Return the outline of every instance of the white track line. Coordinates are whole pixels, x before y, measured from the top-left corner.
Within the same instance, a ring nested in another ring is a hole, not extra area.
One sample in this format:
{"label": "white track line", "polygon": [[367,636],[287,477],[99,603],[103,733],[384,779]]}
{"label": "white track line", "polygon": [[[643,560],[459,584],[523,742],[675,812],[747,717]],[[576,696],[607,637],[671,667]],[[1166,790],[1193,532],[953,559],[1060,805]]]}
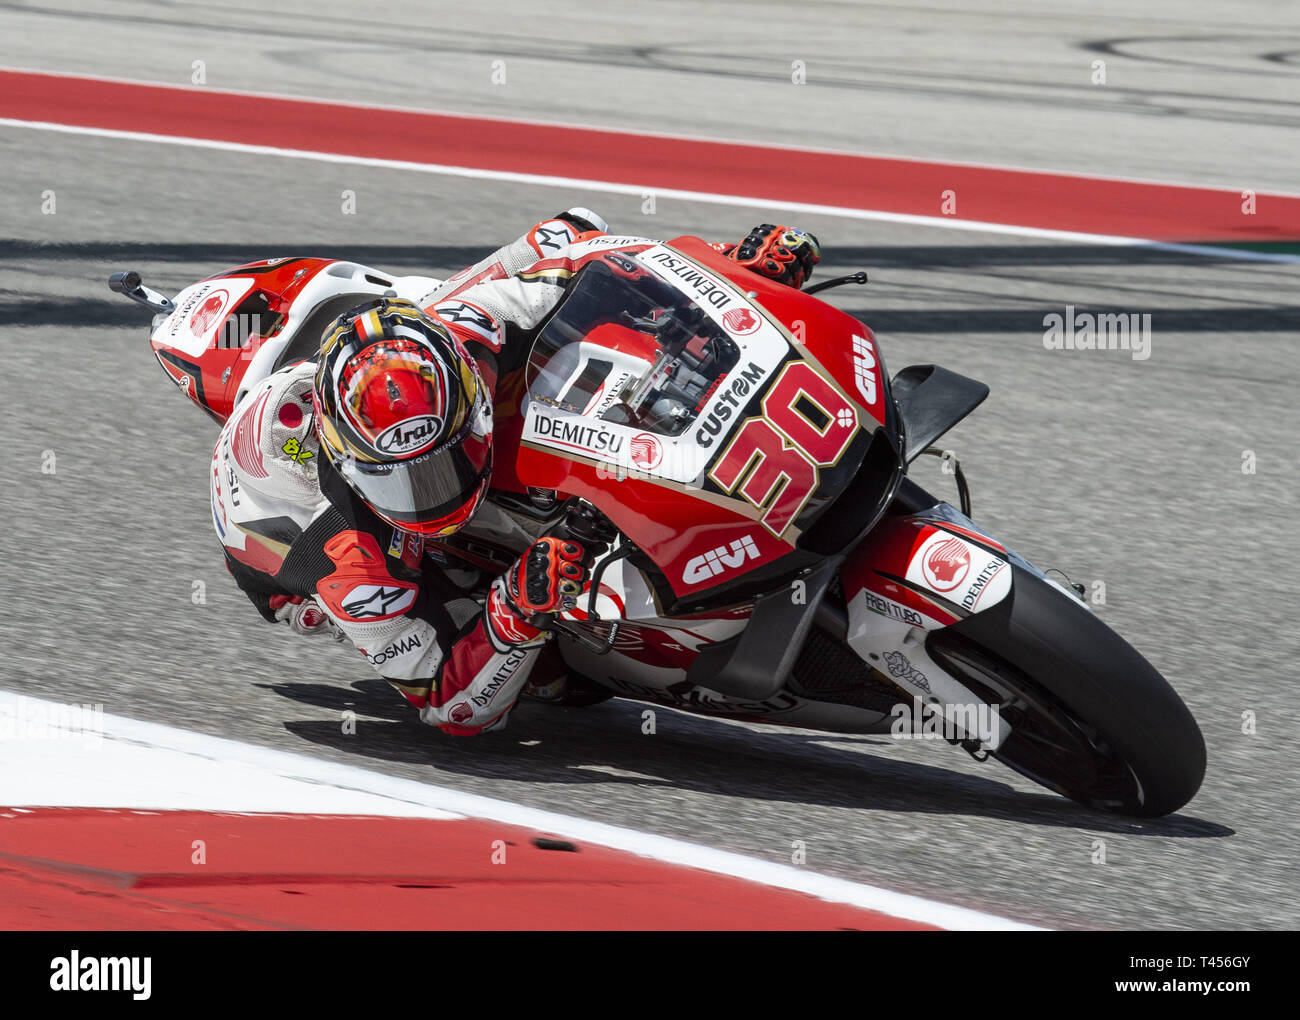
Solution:
{"label": "white track line", "polygon": [[[99,754],[125,760],[119,752],[130,749],[161,751],[190,758],[193,767],[205,769],[211,763],[238,775],[238,784],[245,786],[251,771],[265,775],[269,784],[287,789],[286,783],[322,786],[338,796],[338,807],[328,813],[351,813],[361,801],[366,814],[436,817],[459,815],[487,819],[589,842],[672,864],[701,869],[952,930],[1040,930],[1002,917],[666,837],[383,774],[356,767],[104,713],[101,747],[82,739],[42,740],[0,739],[0,803],[10,807],[106,806],[96,791],[80,792],[74,777],[59,794],[52,790],[48,777],[37,776],[32,761],[50,758],[51,752],[65,759],[61,771],[70,777],[92,775]],[[212,807],[213,789],[196,790],[189,805],[170,794],[155,791],[160,773],[148,765],[147,755],[137,755],[133,766],[150,769],[140,773],[146,792],[143,797],[157,796],[157,804],[123,788],[118,807],[232,811],[230,791],[218,791],[220,807]],[[0,720],[18,720],[35,710],[51,713],[62,707],[55,703],[0,690]],[[322,813],[322,796],[313,797],[309,813]],[[176,769],[178,781],[188,771]],[[160,754],[159,764],[170,759]]]}
{"label": "white track line", "polygon": [[1136,247],[1240,261],[1289,264],[1300,264],[1300,255],[1260,252],[1233,248],[1152,241],[1140,238],[1039,228],[826,205],[642,185],[630,185],[595,180],[346,155],[204,139],[0,118],[0,126],[157,144],[167,144],[229,152],[428,173],[437,175],[638,196],[649,194],[683,201],[808,213],[854,219],[1099,245]]}

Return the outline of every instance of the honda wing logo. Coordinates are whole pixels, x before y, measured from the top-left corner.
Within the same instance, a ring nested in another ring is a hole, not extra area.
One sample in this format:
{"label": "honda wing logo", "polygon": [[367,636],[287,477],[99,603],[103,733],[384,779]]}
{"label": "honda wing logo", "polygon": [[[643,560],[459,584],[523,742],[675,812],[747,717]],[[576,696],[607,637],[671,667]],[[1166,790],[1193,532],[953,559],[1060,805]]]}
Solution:
{"label": "honda wing logo", "polygon": [[713,549],[688,561],[682,576],[686,584],[699,584],[727,571],[739,567],[748,560],[759,559],[759,551],[750,534],[745,536],[726,545]]}

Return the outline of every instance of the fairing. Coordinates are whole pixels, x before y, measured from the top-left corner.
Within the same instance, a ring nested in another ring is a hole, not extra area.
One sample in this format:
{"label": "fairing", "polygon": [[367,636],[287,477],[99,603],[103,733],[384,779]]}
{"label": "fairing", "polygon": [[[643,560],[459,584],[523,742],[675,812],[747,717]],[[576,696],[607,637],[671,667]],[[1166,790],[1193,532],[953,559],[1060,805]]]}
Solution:
{"label": "fairing", "polygon": [[[656,565],[676,599],[701,605],[774,585],[823,557],[828,550],[805,548],[805,539],[848,491],[854,504],[836,508],[853,526],[838,522],[833,532],[856,540],[881,514],[902,470],[898,429],[874,338],[864,324],[816,299],[754,275],[723,258],[699,239],[684,238],[635,253],[610,253],[587,264],[539,332],[530,362],[517,471],[523,484],[578,495],[599,507]],[[866,486],[853,487],[877,437],[886,468]]]}
{"label": "fairing", "polygon": [[175,311],[156,319],[150,342],[161,367],[198,407],[222,424],[249,389],[280,366],[314,358],[323,332],[332,320],[354,305],[391,289],[414,301],[431,291],[438,281],[421,277],[398,278],[358,264],[318,258],[282,258],[253,263],[222,272],[183,289],[175,298]]}

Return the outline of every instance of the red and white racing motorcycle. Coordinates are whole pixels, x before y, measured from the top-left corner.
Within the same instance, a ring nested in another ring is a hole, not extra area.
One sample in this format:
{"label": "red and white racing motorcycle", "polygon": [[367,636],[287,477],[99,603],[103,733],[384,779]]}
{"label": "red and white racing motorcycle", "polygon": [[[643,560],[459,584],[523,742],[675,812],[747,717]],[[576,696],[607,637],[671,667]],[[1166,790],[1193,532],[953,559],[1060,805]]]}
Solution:
{"label": "red and white racing motorcycle", "polygon": [[[536,335],[527,365],[498,383],[493,492],[473,523],[430,551],[448,567],[472,568],[485,586],[540,534],[568,532],[597,548],[590,596],[557,623],[559,647],[570,667],[615,695],[711,715],[838,732],[940,735],[982,760],[990,756],[1054,791],[1101,810],[1153,817],[1177,810],[1194,796],[1206,770],[1204,741],[1188,709],[1158,671],[1090,611],[1078,593],[1059,584],[906,477],[908,465],[987,397],[987,386],[936,365],[910,366],[890,379],[871,329],[812,294],[865,273],[798,291],[755,276],[691,236],[587,262]],[[387,291],[420,303],[441,283],[323,259],[276,259],[217,274],[169,299],[142,284],[137,273],[115,273],[109,285],[156,311],[152,345],[162,367],[198,406],[223,423],[250,388],[281,366],[314,358],[323,332],[338,315]]]}

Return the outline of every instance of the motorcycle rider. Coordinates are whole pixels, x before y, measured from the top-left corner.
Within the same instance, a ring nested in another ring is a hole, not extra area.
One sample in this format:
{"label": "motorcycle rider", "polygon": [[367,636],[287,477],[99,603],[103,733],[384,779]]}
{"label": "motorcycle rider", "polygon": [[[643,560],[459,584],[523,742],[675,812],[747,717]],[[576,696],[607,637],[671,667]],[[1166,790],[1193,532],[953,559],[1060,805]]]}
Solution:
{"label": "motorcycle rider", "polygon": [[[586,551],[578,541],[542,538],[493,583],[484,607],[467,598],[426,553],[426,539],[452,534],[473,518],[491,483],[494,400],[498,382],[524,363],[532,343],[529,335],[563,296],[581,261],[571,257],[574,244],[607,234],[606,222],[587,209],[575,208],[534,226],[523,236],[449,279],[417,304],[389,297],[358,308],[336,321],[323,338],[318,359],[282,368],[252,388],[228,420],[214,450],[211,499],[231,575],[267,620],[286,622],[299,633],[344,635],[428,722],[453,735],[471,735],[502,726],[549,640],[548,620],[574,605],[587,580]],[[820,259],[817,238],[803,231],[764,223],[738,244],[712,246],[746,268],[799,289]],[[621,237],[603,251],[639,251],[657,242]]]}

